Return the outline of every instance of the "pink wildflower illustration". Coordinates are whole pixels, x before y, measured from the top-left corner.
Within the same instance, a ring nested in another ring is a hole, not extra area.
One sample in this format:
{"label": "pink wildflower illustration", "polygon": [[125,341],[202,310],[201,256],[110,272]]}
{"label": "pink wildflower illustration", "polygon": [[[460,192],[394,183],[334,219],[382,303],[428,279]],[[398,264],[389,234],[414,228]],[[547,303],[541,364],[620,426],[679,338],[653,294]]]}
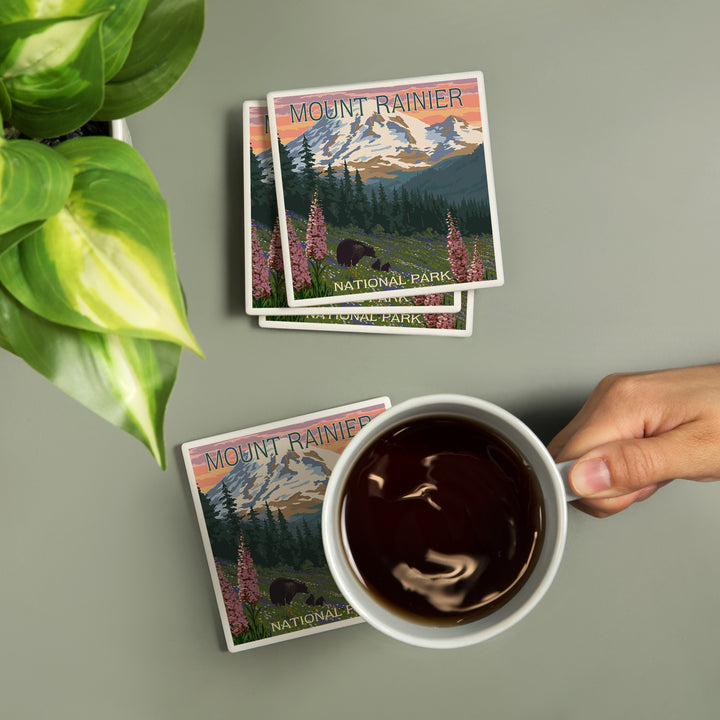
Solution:
{"label": "pink wildflower illustration", "polygon": [[252,274],[252,290],[253,298],[258,299],[269,296],[271,293],[269,278],[269,270],[256,233],[256,228],[253,223],[251,233]]}
{"label": "pink wildflower illustration", "polygon": [[223,572],[218,562],[216,560],[216,569],[220,584],[227,616],[230,626],[233,635],[238,635],[247,630],[249,626],[248,621],[244,613],[242,604]]}
{"label": "pink wildflower illustration", "polygon": [[441,313],[436,315],[435,324],[436,329],[450,329],[454,328],[455,324],[455,318],[453,314],[449,313]]}
{"label": "pink wildflower illustration", "polygon": [[242,602],[252,603],[257,602],[260,596],[260,591],[257,577],[257,573],[249,549],[246,545],[244,535],[238,548],[237,576],[238,590],[238,599]]}
{"label": "pink wildflower illustration", "polygon": [[294,289],[301,290],[311,285],[311,278],[309,272],[307,258],[299,241],[289,216],[288,215],[287,220],[288,243],[290,254],[291,269]]}
{"label": "pink wildflower illustration", "polygon": [[417,306],[439,305],[442,299],[442,294],[428,294],[424,295],[417,295],[413,296],[414,301]]}
{"label": "pink wildflower illustration", "polygon": [[448,211],[447,216],[448,229],[447,242],[447,248],[450,267],[453,274],[458,282],[466,282],[468,277],[468,272],[470,264],[469,254],[462,238],[456,227],[450,211]]}
{"label": "pink wildflower illustration", "polygon": [[308,258],[317,261],[323,261],[328,252],[327,243],[327,230],[321,205],[319,199],[317,187],[314,194],[310,209],[307,226],[306,235],[306,254]]}
{"label": "pink wildflower illustration", "polygon": [[[455,316],[451,313],[428,313],[423,315],[423,320],[427,328],[449,329],[453,328],[455,324]],[[439,305],[443,296],[442,294],[430,294],[426,295],[420,295],[414,296],[414,301],[417,306]]]}
{"label": "pink wildflower illustration", "polygon": [[477,235],[474,242],[473,258],[468,273],[468,282],[475,282],[484,279],[485,275],[485,270],[479,254],[479,243]]}
{"label": "pink wildflower illustration", "polygon": [[279,273],[282,273],[284,268],[283,263],[282,248],[281,244],[279,218],[276,218],[274,227],[271,236],[269,254],[268,260],[269,268]]}

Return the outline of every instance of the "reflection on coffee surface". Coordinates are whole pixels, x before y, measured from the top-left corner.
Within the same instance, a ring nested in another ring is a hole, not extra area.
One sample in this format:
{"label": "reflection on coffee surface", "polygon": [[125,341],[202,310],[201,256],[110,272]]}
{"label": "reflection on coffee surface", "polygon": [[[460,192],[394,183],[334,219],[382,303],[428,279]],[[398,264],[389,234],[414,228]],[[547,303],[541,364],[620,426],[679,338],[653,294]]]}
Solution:
{"label": "reflection on coffee surface", "polygon": [[341,518],[346,552],[361,581],[378,600],[412,620],[437,624],[454,624],[483,618],[508,601],[521,588],[537,561],[543,539],[543,505],[537,477],[521,456],[506,440],[477,422],[451,415],[419,418],[394,427],[376,440],[361,454],[348,475],[341,507]]}

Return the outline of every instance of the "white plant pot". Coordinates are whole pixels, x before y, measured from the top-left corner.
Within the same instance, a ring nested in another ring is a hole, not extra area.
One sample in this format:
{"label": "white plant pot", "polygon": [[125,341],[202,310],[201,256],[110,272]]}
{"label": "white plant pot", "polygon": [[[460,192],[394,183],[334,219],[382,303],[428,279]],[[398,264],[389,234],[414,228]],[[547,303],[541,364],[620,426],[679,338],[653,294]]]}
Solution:
{"label": "white plant pot", "polygon": [[132,146],[132,140],[127,123],[126,123],[125,119],[111,120],[111,131],[112,137],[120,140]]}

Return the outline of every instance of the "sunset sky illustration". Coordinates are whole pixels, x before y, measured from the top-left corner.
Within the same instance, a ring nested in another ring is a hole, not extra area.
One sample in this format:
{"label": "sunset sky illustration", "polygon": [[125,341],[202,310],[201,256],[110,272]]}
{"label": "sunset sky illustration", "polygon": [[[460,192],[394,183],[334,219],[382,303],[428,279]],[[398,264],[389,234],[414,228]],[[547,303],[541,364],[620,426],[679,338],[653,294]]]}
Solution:
{"label": "sunset sky illustration", "polygon": [[[397,93],[403,101],[406,93],[421,95],[423,91],[430,92],[451,87],[461,89],[462,107],[455,101],[453,107],[411,110],[405,109],[405,113],[417,118],[430,125],[441,121],[450,115],[463,119],[474,127],[482,129],[482,122],[477,78],[473,76],[466,77],[451,77],[440,80],[421,82],[340,89],[311,90],[304,93],[284,95],[273,98],[278,134],[282,143],[286,144],[301,134],[314,124],[315,120],[309,119],[305,122],[291,122],[290,105],[298,108],[304,103],[327,101],[331,108],[334,100],[344,99],[348,103],[350,98],[366,97],[367,101],[363,103],[364,115],[368,115],[375,111],[376,107],[375,99],[379,96],[388,96],[390,109]],[[250,141],[255,153],[261,152],[269,147],[269,138],[266,134],[265,116],[267,112],[259,111],[250,114]],[[352,107],[359,108],[357,101]]]}
{"label": "sunset sky illustration", "polygon": [[[245,434],[232,434],[224,436],[222,440],[212,441],[189,449],[195,481],[204,494],[220,481],[234,466],[220,466],[216,469],[208,466],[205,453],[209,453],[214,460],[218,450],[222,453],[228,448],[242,448],[247,458],[247,443],[258,442],[261,446],[263,441],[275,437],[279,437],[275,444],[280,458],[291,447],[287,437],[290,432],[299,432],[304,439],[309,428],[314,431],[319,425],[337,423],[364,415],[375,416],[385,409],[383,405],[378,404],[340,413],[335,415],[320,416],[290,424],[272,427]],[[317,445],[319,449],[340,453],[347,444],[347,440],[339,440]],[[272,453],[273,443],[267,442],[269,460]],[[231,459],[235,458],[234,452],[230,454]],[[356,425],[355,435],[360,425]],[[310,449],[317,447],[310,444]],[[242,464],[241,460],[236,464]]]}

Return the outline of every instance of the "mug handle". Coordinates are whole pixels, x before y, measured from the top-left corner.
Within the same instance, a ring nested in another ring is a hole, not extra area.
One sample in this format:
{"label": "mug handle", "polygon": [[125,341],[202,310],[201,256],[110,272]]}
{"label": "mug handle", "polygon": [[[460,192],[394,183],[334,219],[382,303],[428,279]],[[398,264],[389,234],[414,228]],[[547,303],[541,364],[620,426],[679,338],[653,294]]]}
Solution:
{"label": "mug handle", "polygon": [[565,493],[567,501],[570,502],[581,498],[573,491],[569,481],[569,475],[570,469],[575,462],[575,460],[570,460],[560,463],[556,463],[556,465],[563,483]]}

